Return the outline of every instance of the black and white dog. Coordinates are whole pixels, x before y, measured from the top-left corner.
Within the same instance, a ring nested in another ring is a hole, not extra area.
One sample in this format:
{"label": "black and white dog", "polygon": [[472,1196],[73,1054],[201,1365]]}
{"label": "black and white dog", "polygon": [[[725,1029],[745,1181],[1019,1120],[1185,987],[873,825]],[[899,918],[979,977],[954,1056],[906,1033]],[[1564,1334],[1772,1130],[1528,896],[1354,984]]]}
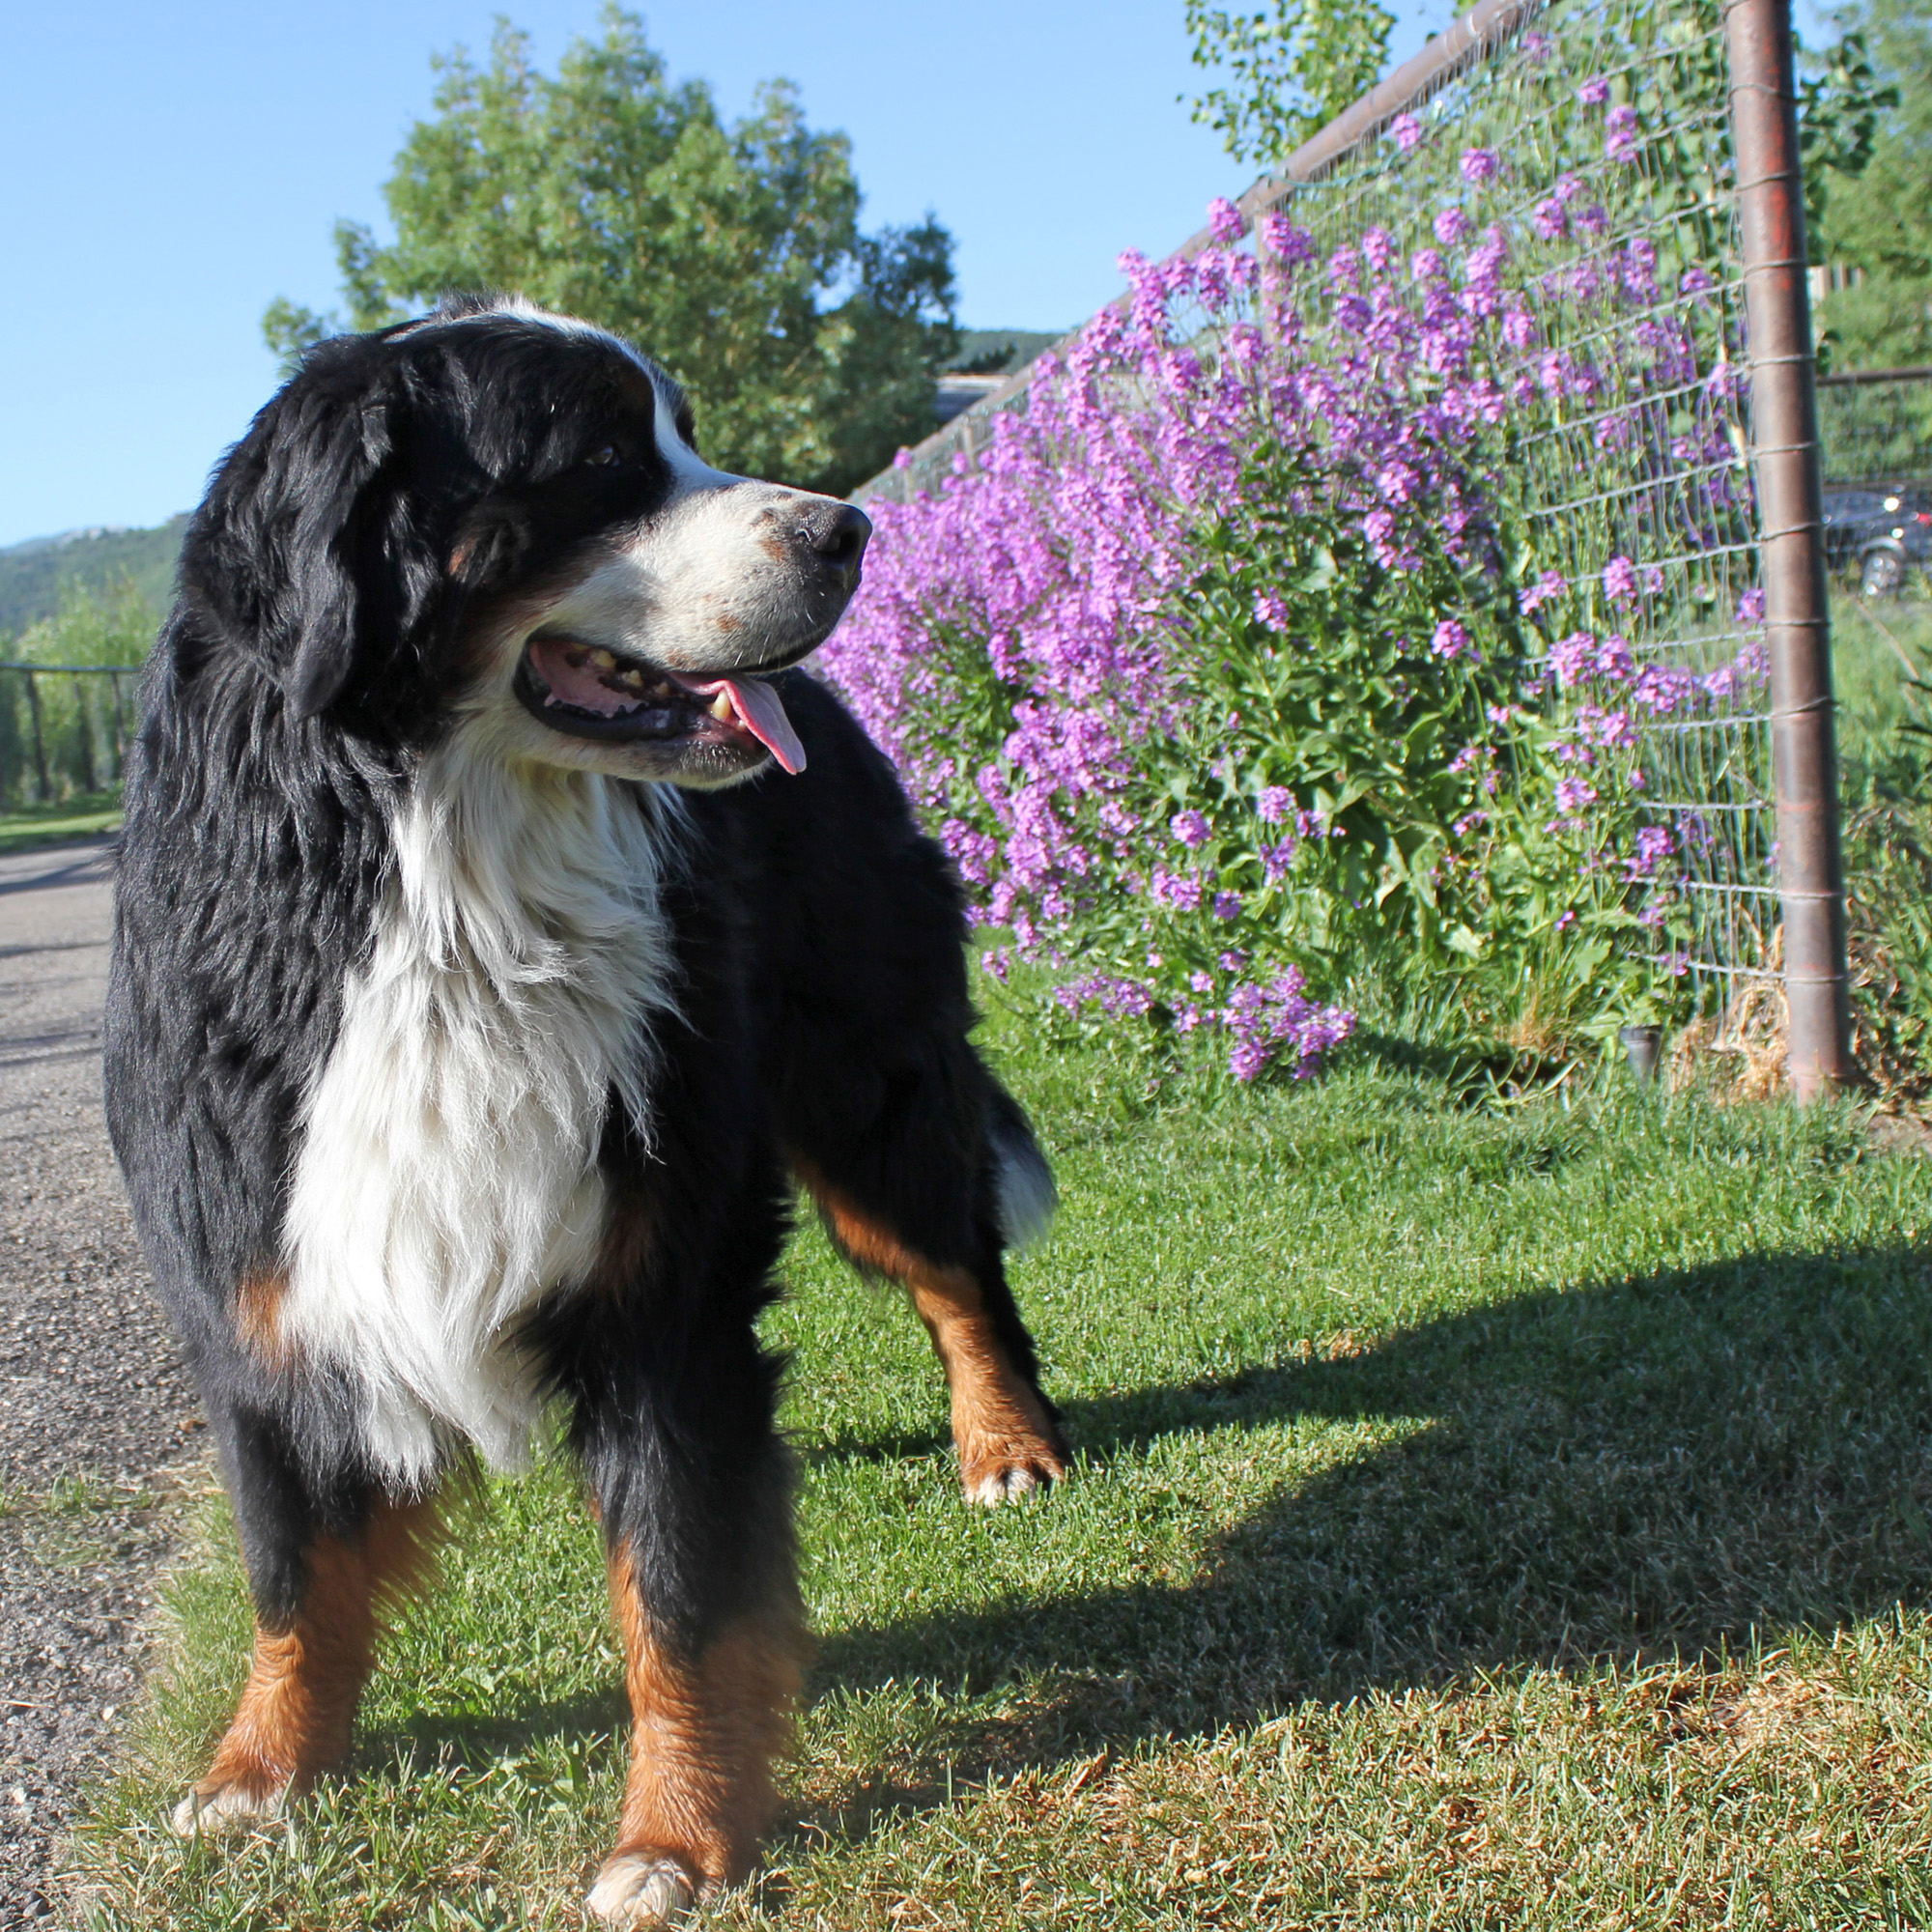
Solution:
{"label": "black and white dog", "polygon": [[233,1722],[175,1820],[186,1832],[272,1811],[345,1752],[384,1604],[421,1571],[441,1485],[474,1460],[515,1467],[556,1411],[602,1525],[637,1726],[619,1838],[587,1901],[608,1925],[657,1924],[747,1869],[756,1850],[804,1652],[773,1364],[753,1335],[801,1179],[852,1262],[906,1286],[946,1367],[965,1493],[990,1503],[1063,1474],[1065,1452],[1001,1261],[1052,1209],[1052,1181],[1022,1114],[970,1047],[959,892],[879,753],[799,661],[826,638],[857,585],[869,524],[848,504],[716,471],[695,454],[688,404],[664,372],[605,332],[513,302],[468,301],[383,332],[319,345],[221,466],[185,541],[179,600],[157,645],[123,840],[105,1062],[109,1120],[150,1262],[199,1380],[240,1525],[258,1621],[253,1667]]}

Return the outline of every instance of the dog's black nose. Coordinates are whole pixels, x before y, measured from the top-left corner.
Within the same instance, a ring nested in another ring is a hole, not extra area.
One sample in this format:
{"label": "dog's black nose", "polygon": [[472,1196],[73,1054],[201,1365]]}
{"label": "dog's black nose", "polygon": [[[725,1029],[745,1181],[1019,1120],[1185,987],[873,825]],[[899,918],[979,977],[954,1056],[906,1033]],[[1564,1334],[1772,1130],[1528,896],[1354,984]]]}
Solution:
{"label": "dog's black nose", "polygon": [[814,507],[799,528],[799,535],[813,556],[843,580],[846,589],[856,586],[862,558],[872,529],[869,519],[854,505],[828,501],[822,508]]}

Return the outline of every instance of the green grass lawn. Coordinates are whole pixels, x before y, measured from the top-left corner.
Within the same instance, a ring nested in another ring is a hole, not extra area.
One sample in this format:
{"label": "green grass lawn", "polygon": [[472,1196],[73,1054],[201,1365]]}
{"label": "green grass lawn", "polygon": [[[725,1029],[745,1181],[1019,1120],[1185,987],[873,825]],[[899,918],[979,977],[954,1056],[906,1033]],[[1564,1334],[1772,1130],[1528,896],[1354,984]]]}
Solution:
{"label": "green grass lawn", "polygon": [[[997,1016],[988,1032],[1059,1163],[1065,1212],[1015,1277],[1080,1454],[1063,1489],[990,1515],[967,1510],[953,1486],[940,1377],[907,1310],[852,1280],[810,1228],[796,1242],[770,1339],[797,1351],[786,1416],[798,1449],[807,1594],[821,1647],[781,1822],[760,1881],[715,1911],[724,1926],[910,1928],[1908,1926],[1932,1915],[1932,1161],[1878,1153],[1851,1112],[1730,1108],[1620,1094],[1485,1115],[1357,1050],[1324,1082],[1246,1095],[1203,1073],[1144,1103],[1133,1072],[1094,1052],[1047,1056]],[[624,1710],[596,1542],[566,1472],[493,1488],[447,1558],[441,1588],[402,1622],[366,1703],[355,1761],[281,1828],[243,1841],[183,1846],[162,1820],[223,1720],[241,1675],[248,1621],[224,1518],[211,1503],[207,1550],[172,1585],[170,1646],[121,1775],[78,1850],[98,1924],[128,1928],[572,1927],[620,1798]]]}
{"label": "green grass lawn", "polygon": [[54,804],[22,806],[0,812],[0,855],[33,848],[118,829],[123,815],[118,790],[112,793],[83,794]]}

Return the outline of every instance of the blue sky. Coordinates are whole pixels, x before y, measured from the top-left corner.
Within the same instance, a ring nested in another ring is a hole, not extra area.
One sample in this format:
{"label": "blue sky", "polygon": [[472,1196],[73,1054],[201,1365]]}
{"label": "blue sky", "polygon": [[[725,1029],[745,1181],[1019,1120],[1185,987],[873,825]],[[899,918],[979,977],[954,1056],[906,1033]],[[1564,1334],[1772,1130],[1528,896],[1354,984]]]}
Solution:
{"label": "blue sky", "polygon": [[[70,4],[13,13],[0,83],[0,544],[92,524],[150,525],[194,502],[213,464],[274,384],[258,319],[276,294],[325,309],[336,300],[330,230],[338,214],[382,223],[380,187],[410,123],[430,109],[431,54],[461,43],[484,50],[497,8],[465,0],[227,0],[158,7]],[[734,117],[767,76],[796,79],[811,125],[849,132],[869,226],[937,213],[955,234],[961,321],[972,327],[1070,327],[1118,290],[1112,260],[1124,245],[1161,254],[1198,227],[1206,201],[1249,180],[1175,99],[1195,86],[1178,0],[975,0],[969,5],[858,0],[848,11],[767,0],[668,0],[640,10],[674,76],[703,75]],[[597,0],[503,0],[548,70],[572,36],[595,30]],[[1446,0],[1399,0],[1398,59],[1452,15]]]}

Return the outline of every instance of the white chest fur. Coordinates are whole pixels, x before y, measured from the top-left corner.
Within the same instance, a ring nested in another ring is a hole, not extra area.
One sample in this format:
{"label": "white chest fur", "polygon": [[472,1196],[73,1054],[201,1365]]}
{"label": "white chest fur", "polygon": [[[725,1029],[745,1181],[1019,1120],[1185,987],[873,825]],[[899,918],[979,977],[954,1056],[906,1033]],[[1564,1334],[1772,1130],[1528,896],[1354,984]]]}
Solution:
{"label": "white chest fur", "polygon": [[366,1446],[402,1484],[424,1483],[456,1441],[470,1440],[494,1466],[516,1466],[526,1459],[540,1404],[533,1374],[513,1339],[517,1319],[547,1292],[582,1278],[593,1263],[606,1213],[595,1155],[613,1093],[647,1136],[652,1017],[669,1004],[668,940],[658,904],[660,876],[673,833],[674,802],[592,775],[502,764],[459,738],[427,761],[394,828],[397,861],[366,966],[348,989],[338,1040],[311,1089],[286,1219],[282,1340],[308,1358],[345,1369],[361,1394]]}

